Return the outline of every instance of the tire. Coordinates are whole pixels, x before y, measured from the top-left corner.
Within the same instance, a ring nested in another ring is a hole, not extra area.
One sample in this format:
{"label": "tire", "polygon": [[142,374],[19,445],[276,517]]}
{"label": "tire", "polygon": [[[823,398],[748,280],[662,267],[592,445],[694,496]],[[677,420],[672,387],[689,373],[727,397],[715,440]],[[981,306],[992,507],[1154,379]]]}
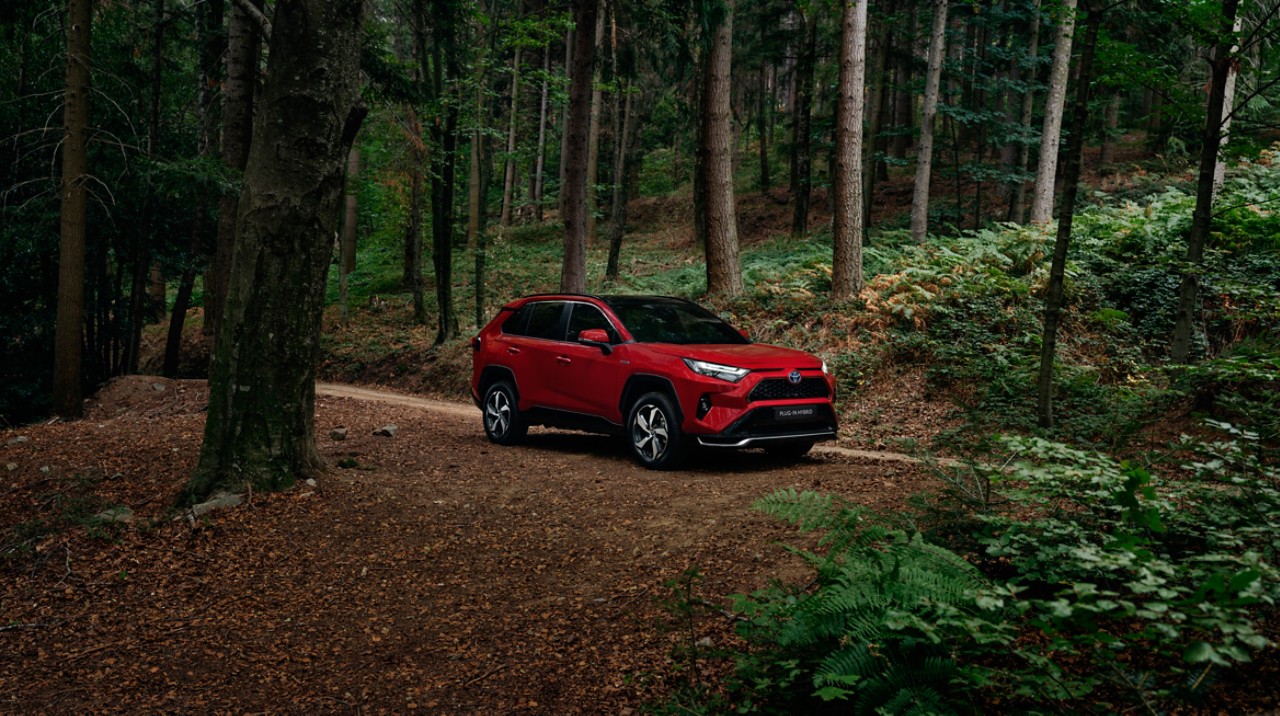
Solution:
{"label": "tire", "polygon": [[653,392],[642,395],[632,406],[627,417],[625,434],[633,454],[639,463],[648,469],[663,470],[674,469],[684,461],[686,450],[686,439],[680,427],[680,419],[671,399],[663,393]]}
{"label": "tire", "polygon": [[776,459],[786,461],[796,461],[808,454],[814,445],[813,441],[804,441],[806,442],[787,443],[769,446],[764,448],[767,454]]}
{"label": "tire", "polygon": [[513,445],[522,441],[527,434],[528,424],[518,408],[518,399],[513,385],[505,380],[493,383],[486,391],[482,404],[484,430],[490,441],[502,445]]}

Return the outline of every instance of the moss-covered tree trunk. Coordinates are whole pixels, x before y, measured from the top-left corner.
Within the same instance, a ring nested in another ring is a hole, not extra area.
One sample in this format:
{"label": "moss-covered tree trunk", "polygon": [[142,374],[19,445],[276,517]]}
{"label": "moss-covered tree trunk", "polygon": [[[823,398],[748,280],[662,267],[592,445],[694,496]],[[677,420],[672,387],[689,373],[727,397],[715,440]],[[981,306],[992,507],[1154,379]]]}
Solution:
{"label": "moss-covered tree trunk", "polygon": [[314,443],[314,385],[326,278],[343,191],[344,161],[364,113],[358,103],[362,0],[281,0],[275,7],[268,77],[261,97],[241,198],[226,302],[213,359],[208,416],[199,463],[187,487],[187,498],[198,499],[220,489],[276,489],[293,483],[298,476],[323,466]]}

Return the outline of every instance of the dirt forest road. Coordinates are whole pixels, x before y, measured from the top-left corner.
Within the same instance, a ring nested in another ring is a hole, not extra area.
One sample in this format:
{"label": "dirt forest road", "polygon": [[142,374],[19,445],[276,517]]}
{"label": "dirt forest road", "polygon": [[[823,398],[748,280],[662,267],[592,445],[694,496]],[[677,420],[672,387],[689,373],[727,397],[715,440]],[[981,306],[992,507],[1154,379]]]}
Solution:
{"label": "dirt forest road", "polygon": [[[44,538],[28,561],[7,560],[0,598],[0,708],[0,712],[207,712],[515,714],[631,713],[668,688],[672,647],[693,638],[688,630],[662,627],[665,583],[696,567],[703,577],[696,594],[714,601],[763,586],[773,577],[804,579],[804,568],[776,543],[795,537],[790,529],[750,510],[753,500],[779,487],[834,492],[870,506],[892,510],[929,483],[917,465],[826,450],[793,465],[779,464],[757,451],[704,453],[679,472],[651,472],[635,466],[619,439],[534,429],[521,447],[502,448],[487,443],[475,408],[342,386],[321,385],[315,427],[329,470],[314,487],[303,484],[285,493],[252,496],[247,505],[194,521],[173,520],[168,508],[194,463],[204,416],[198,409],[163,413],[138,409],[116,416],[0,433],[0,465],[14,463],[0,492],[4,529],[30,519],[50,481],[91,475],[102,502],[130,505],[137,522],[106,540],[75,528]],[[694,626],[694,636],[723,646],[733,630],[723,617],[702,616]],[[389,422],[399,426],[394,438],[376,437],[372,432]],[[329,437],[339,425],[349,431],[345,441]]]}

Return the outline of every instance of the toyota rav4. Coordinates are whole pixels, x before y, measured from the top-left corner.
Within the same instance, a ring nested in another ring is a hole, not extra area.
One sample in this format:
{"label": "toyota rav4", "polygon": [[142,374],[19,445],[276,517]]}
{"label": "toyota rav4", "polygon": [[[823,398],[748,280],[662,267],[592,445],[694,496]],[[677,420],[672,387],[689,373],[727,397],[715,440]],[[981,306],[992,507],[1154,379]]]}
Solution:
{"label": "toyota rav4", "polygon": [[753,343],[742,333],[699,305],[681,299],[651,296],[597,296],[560,294],[532,296],[510,302],[472,339],[473,357],[472,395],[483,414],[483,427],[490,441],[507,446],[521,441],[532,424],[623,435],[639,463],[654,470],[676,468],[692,446],[735,448],[756,446],[784,458],[799,458],[817,441],[835,439],[838,424],[833,406],[834,382],[823,360],[798,350]]}

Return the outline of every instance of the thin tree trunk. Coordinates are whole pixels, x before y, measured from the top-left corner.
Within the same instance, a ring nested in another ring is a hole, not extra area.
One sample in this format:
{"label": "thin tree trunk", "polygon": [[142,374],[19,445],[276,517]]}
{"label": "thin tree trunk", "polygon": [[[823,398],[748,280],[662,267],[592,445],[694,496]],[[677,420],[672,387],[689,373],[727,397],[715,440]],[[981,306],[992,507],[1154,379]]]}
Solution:
{"label": "thin tree trunk", "polygon": [[740,294],[743,288],[739,251],[733,183],[731,113],[731,75],[733,24],[733,2],[728,0],[723,20],[712,29],[711,43],[704,61],[701,121],[704,128],[702,134],[704,146],[699,147],[700,170],[704,177],[702,183],[706,191],[704,233],[700,238],[705,245],[708,294],[722,296]]}
{"label": "thin tree trunk", "polygon": [[53,402],[55,413],[65,418],[79,418],[83,411],[82,348],[84,344],[84,291],[87,201],[85,183],[88,178],[87,153],[92,5],[91,0],[68,0],[66,81],[64,95],[64,134],[62,156],[61,201],[58,287],[53,380]]}
{"label": "thin tree trunk", "polygon": [[406,229],[405,244],[411,250],[412,261],[409,285],[411,291],[414,322],[420,325],[425,325],[427,320],[422,269],[422,222],[424,189],[425,179],[423,169],[426,159],[419,154],[416,158],[414,168],[411,173],[411,186],[409,219]]}
{"label": "thin tree trunk", "polygon": [[[221,147],[223,164],[237,175],[244,171],[249,154],[253,127],[254,99],[261,45],[258,27],[252,17],[240,3],[232,3],[226,57],[226,77],[223,104]],[[225,299],[236,236],[239,195],[231,191],[220,200],[217,242],[210,269],[206,274],[205,317],[204,332],[217,339]]]}
{"label": "thin tree trunk", "polygon": [[565,177],[562,195],[564,200],[563,213],[565,229],[562,271],[560,287],[564,292],[584,293],[586,279],[585,254],[587,227],[588,138],[590,121],[595,48],[594,35],[588,28],[595,28],[599,11],[598,0],[575,0],[574,12],[576,39],[573,50],[573,63],[566,137]]}
{"label": "thin tree trunk", "polygon": [[806,25],[806,38],[802,47],[796,70],[797,80],[797,91],[794,115],[792,172],[793,214],[791,234],[794,238],[807,234],[811,196],[812,176],[812,132],[811,123],[814,95],[814,71],[817,36],[817,12],[811,12],[802,18]]}
{"label": "thin tree trunk", "polygon": [[534,185],[533,191],[534,213],[535,222],[539,224],[543,223],[543,202],[546,144],[546,134],[548,119],[550,56],[550,46],[544,48],[543,59],[543,78],[540,91],[539,116],[539,126],[537,143]]}
{"label": "thin tree trunk", "polygon": [[870,226],[873,201],[878,174],[884,163],[875,160],[877,151],[882,118],[885,103],[886,73],[889,45],[889,29],[887,24],[882,22],[877,33],[877,44],[872,75],[873,85],[868,109],[867,130],[862,170],[864,187],[862,202],[862,223],[864,230]]}
{"label": "thin tree trunk", "polygon": [[1047,93],[1044,122],[1041,140],[1031,213],[1031,222],[1042,224],[1052,220],[1056,169],[1061,132],[1062,115],[1064,110],[1070,66],[1072,39],[1075,22],[1076,0],[1063,0],[1060,21],[1054,47],[1053,61]]}
{"label": "thin tree trunk", "polygon": [[914,119],[914,91],[910,88],[913,60],[917,53],[915,47],[915,36],[919,21],[918,10],[913,7],[911,11],[911,22],[907,32],[899,34],[901,44],[896,59],[894,89],[895,93],[894,112],[894,122],[896,133],[893,138],[891,149],[892,157],[899,159],[904,159],[911,144],[911,131]]}
{"label": "thin tree trunk", "polygon": [[[1222,148],[1229,142],[1236,83],[1238,72],[1238,60],[1230,65],[1225,82],[1220,133],[1221,137],[1213,180],[1213,194],[1215,198],[1225,181],[1226,162],[1222,154]],[[1233,27],[1233,34],[1238,34],[1241,27],[1241,18],[1236,16]],[[1232,46],[1231,53],[1237,53],[1239,48]]]}
{"label": "thin tree trunk", "polygon": [[[217,67],[225,48],[222,30],[222,20],[225,8],[222,0],[196,4],[198,42],[200,47],[200,60],[197,84],[198,155],[203,158],[216,149],[210,121],[215,100],[214,86],[217,79]],[[209,226],[205,215],[209,205],[201,197],[194,208],[188,265],[182,272],[168,329],[162,374],[171,378],[178,376],[184,325],[193,290],[196,273],[194,261],[203,251]]]}
{"label": "thin tree trunk", "polygon": [[1119,124],[1119,116],[1122,98],[1119,90],[1113,90],[1106,107],[1104,118],[1104,129],[1099,158],[1099,167],[1106,167],[1114,162],[1115,148],[1116,143],[1115,137]]}
{"label": "thin tree trunk", "polygon": [[1062,209],[1055,242],[1045,303],[1040,364],[1037,383],[1037,414],[1039,426],[1050,429],[1054,425],[1053,406],[1053,372],[1056,349],[1056,338],[1062,310],[1066,261],[1069,249],[1075,204],[1076,204],[1089,112],[1089,99],[1094,53],[1101,21],[1100,12],[1089,12],[1086,23],[1086,38],[1082,53],[1071,128],[1067,146],[1063,148],[1064,165]]}
{"label": "thin tree trunk", "polygon": [[924,100],[917,153],[917,161],[910,224],[911,238],[918,243],[923,243],[927,236],[930,183],[934,133],[944,48],[948,6],[947,0],[933,0],[934,14],[928,52]]}
{"label": "thin tree trunk", "polygon": [[1176,309],[1176,319],[1171,345],[1171,362],[1184,365],[1190,357],[1198,304],[1199,271],[1203,262],[1204,249],[1209,236],[1214,198],[1214,178],[1223,131],[1223,118],[1226,105],[1226,90],[1236,56],[1232,49],[1232,29],[1235,25],[1239,0],[1224,0],[1222,8],[1222,25],[1219,30],[1220,38],[1213,54],[1205,123],[1202,133],[1202,139],[1195,207],[1187,240],[1187,251],[1184,265],[1188,267],[1182,277]]}
{"label": "thin tree trunk", "polygon": [[617,280],[621,246],[626,229],[628,190],[628,158],[636,123],[633,86],[628,82],[626,87],[621,130],[619,134],[614,164],[613,182],[614,190],[611,218],[609,249],[606,271],[606,278],[611,281]]}
{"label": "thin tree trunk", "polygon": [[511,225],[516,179],[516,158],[519,99],[519,85],[522,48],[516,47],[512,64],[510,105],[507,143],[504,164],[504,175],[503,196],[500,221],[502,226],[507,227]]}
{"label": "thin tree trunk", "polygon": [[867,17],[869,0],[843,0],[841,44],[839,71],[835,151],[833,166],[833,188],[834,192],[832,289],[834,300],[843,301],[859,294],[862,286],[863,203],[862,199],[863,143],[863,122]]}
{"label": "thin tree trunk", "polygon": [[1029,65],[1026,78],[1027,91],[1023,92],[1020,120],[1021,135],[1023,139],[1019,144],[1016,174],[1017,178],[1008,211],[1008,220],[1019,224],[1023,223],[1025,215],[1027,183],[1024,178],[1028,169],[1030,158],[1030,145],[1027,140],[1030,134],[1034,108],[1034,86],[1038,76],[1038,65],[1039,41],[1042,25],[1040,11],[1040,0],[1036,0],[1031,23],[1031,37],[1028,51]]}
{"label": "thin tree trunk", "polygon": [[[559,173],[559,184],[557,202],[558,210],[563,221],[566,216],[566,197],[568,158],[570,144],[569,140],[572,99],[562,107]],[[575,65],[573,52],[576,45],[574,28],[569,28],[565,34],[565,44],[564,67],[566,85],[572,86],[573,74]],[[576,20],[577,15],[575,10],[575,27],[579,26]],[[585,0],[574,0],[575,4]]]}
{"label": "thin tree trunk", "polygon": [[772,99],[768,85],[767,63],[762,58],[759,70],[759,89],[756,119],[758,142],[759,176],[759,188],[762,194],[767,194],[771,184],[769,153],[769,127],[768,114],[771,109]]}
{"label": "thin tree trunk", "polygon": [[[603,104],[603,98],[600,82],[601,63],[595,63],[592,85],[587,155],[586,202],[586,242],[593,246],[597,239],[597,191],[599,156],[600,121]],[[601,11],[597,16],[593,52],[598,52],[603,40],[605,12]]]}

